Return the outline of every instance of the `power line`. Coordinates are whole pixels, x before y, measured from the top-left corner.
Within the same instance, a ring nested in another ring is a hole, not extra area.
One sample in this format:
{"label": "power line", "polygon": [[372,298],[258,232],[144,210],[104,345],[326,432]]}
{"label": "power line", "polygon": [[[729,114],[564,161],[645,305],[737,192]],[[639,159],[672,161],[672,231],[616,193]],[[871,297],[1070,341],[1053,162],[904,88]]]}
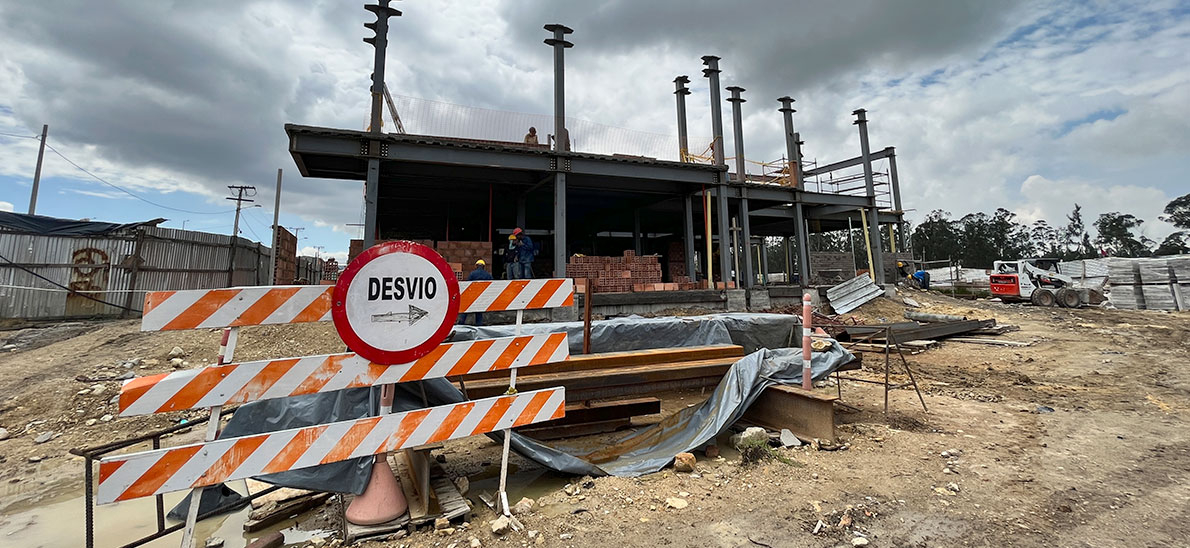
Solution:
{"label": "power line", "polygon": [[4,132],[0,132],[0,135],[19,138],[37,139],[40,137],[28,135],[22,135]]}
{"label": "power line", "polygon": [[205,212],[182,209],[169,206],[152,201],[104,179],[100,177],[71,160],[57,150],[51,145],[47,143],[46,147],[68,163],[98,181],[142,201],[160,208],[175,211],[194,214],[213,215],[220,215],[228,213],[234,210],[229,210],[214,212]]}

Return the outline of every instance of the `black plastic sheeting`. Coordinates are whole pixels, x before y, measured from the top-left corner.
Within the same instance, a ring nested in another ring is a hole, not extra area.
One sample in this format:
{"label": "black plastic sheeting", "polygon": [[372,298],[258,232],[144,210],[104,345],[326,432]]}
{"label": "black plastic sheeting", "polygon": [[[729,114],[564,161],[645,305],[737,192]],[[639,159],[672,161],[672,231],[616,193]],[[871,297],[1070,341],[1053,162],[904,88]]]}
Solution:
{"label": "black plastic sheeting", "polygon": [[[632,316],[591,322],[591,352],[596,353],[719,344],[737,344],[743,346],[746,354],[762,348],[785,348],[801,342],[800,317],[787,314],[725,313],[701,316],[650,318]],[[526,335],[566,331],[571,354],[581,353],[583,345],[583,322],[555,322],[547,323],[523,324],[521,333]],[[493,326],[455,326],[451,340],[468,340],[511,336],[517,334],[515,325],[497,325]]]}
{"label": "black plastic sheeting", "polygon": [[61,236],[81,236],[102,235],[143,226],[154,226],[166,220],[162,218],[142,222],[121,224],[104,222],[84,221],[0,211],[0,229],[7,231],[31,234]]}
{"label": "black plastic sheeting", "polygon": [[[777,314],[722,314],[687,318],[620,318],[592,324],[592,351],[605,352],[655,348],[736,343],[752,353],[736,362],[704,405],[686,409],[652,427],[629,435],[627,441],[661,427],[662,431],[656,444],[619,455],[616,459],[597,466],[572,455],[513,432],[509,446],[519,454],[551,470],[576,475],[639,475],[662,469],[677,453],[700,448],[737,420],[764,389],[775,383],[800,383],[802,363],[799,349],[784,348],[791,340],[800,340],[800,318]],[[240,406],[221,435],[233,437],[365,417],[374,406],[376,388],[354,388],[335,392],[253,402]],[[262,476],[255,479],[278,485],[322,491],[362,493],[370,478],[373,458],[367,457]],[[393,411],[398,412],[465,401],[461,392],[445,378],[398,384]],[[812,354],[813,379],[821,379],[854,357],[835,342],[830,350]],[[456,326],[454,341],[514,335],[516,326],[469,327]],[[582,324],[569,323],[524,324],[522,334],[567,331],[573,351],[576,339],[581,350]],[[487,434],[491,438],[502,443],[502,432]]]}

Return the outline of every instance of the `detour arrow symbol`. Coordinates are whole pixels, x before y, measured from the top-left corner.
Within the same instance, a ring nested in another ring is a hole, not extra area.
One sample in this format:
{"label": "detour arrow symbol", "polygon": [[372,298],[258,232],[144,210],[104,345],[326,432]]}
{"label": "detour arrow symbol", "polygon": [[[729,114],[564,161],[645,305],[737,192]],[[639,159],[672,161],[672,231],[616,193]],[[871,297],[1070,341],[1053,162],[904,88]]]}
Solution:
{"label": "detour arrow symbol", "polygon": [[372,315],[372,322],[407,322],[411,326],[426,316],[428,312],[415,306],[410,304],[407,312],[392,312],[381,314],[376,314]]}

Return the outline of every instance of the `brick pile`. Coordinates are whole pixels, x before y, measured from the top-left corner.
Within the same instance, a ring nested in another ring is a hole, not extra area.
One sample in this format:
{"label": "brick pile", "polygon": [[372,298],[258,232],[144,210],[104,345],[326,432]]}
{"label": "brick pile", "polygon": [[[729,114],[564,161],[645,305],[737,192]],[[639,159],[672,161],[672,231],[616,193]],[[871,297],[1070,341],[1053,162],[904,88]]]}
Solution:
{"label": "brick pile", "polygon": [[620,257],[592,256],[575,256],[570,258],[567,267],[567,276],[577,279],[590,278],[593,292],[604,293],[633,291],[637,285],[660,283],[662,278],[661,267],[657,256],[636,256],[634,251],[628,250]]}
{"label": "brick pile", "polygon": [[668,247],[667,258],[667,264],[669,277],[671,281],[679,283],[690,281],[686,269],[686,263],[685,248],[683,242],[676,241],[670,243]]}
{"label": "brick pile", "polygon": [[[432,240],[409,240],[434,249],[448,262],[458,278],[462,279],[474,269],[475,262],[482,259],[486,262],[490,272],[492,263],[492,247],[490,242],[484,241],[441,241],[436,243]],[[362,240],[354,239],[349,242],[349,262],[363,251]],[[393,240],[378,240],[378,244]]]}

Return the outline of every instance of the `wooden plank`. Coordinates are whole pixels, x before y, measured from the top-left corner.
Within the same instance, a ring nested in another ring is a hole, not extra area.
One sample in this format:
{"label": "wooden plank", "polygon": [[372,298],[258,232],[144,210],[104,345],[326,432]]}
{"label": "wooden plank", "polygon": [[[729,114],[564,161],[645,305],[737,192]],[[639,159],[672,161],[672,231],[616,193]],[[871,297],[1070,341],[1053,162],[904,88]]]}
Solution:
{"label": "wooden plank", "polygon": [[[716,384],[735,362],[737,358],[730,358],[668,364],[645,365],[619,368],[537,375],[518,376],[517,387],[525,391],[546,386],[552,387],[561,386],[566,388],[568,401],[579,401],[586,399],[607,398],[641,394],[688,386],[703,386],[704,380],[709,379],[711,385]],[[475,383],[467,383],[468,393],[473,398],[502,394],[507,388],[507,380],[483,380]],[[682,382],[692,380],[698,380],[694,383]]]}
{"label": "wooden plank", "polygon": [[972,338],[960,337],[951,337],[944,340],[947,342],[953,342],[999,346],[1016,347],[1024,347],[1031,346],[1031,343],[1014,341],[991,339]]}
{"label": "wooden plank", "polygon": [[428,490],[424,490],[421,483],[417,478],[413,461],[416,457],[411,449],[392,453],[392,458],[395,463],[394,468],[400,481],[408,506],[408,520],[419,519],[428,515]]}
{"label": "wooden plank", "polygon": [[330,498],[330,493],[317,493],[310,496],[291,500],[274,506],[258,509],[251,512],[249,519],[244,523],[243,530],[247,532],[255,532],[283,522],[324,504]]}
{"label": "wooden plank", "polygon": [[743,415],[743,419],[771,430],[779,431],[783,428],[788,429],[803,440],[816,439],[836,443],[836,436],[833,404],[837,397],[783,385],[774,385],[765,389],[760,396]]}
{"label": "wooden plank", "polygon": [[661,412],[661,400],[653,397],[646,397],[593,403],[588,401],[568,404],[566,408],[566,416],[562,418],[538,423],[534,428],[541,428],[626,418],[643,415],[657,414]]}
{"label": "wooden plank", "polygon": [[[533,375],[592,370],[655,364],[662,364],[728,358],[738,358],[744,355],[743,347],[738,345],[708,345],[704,346],[666,348],[572,356],[564,361],[535,365],[531,371],[518,371],[518,378]],[[507,371],[498,371],[461,376],[447,377],[454,382],[462,378],[468,385],[469,390],[473,381],[485,379],[507,379],[509,375]]]}

